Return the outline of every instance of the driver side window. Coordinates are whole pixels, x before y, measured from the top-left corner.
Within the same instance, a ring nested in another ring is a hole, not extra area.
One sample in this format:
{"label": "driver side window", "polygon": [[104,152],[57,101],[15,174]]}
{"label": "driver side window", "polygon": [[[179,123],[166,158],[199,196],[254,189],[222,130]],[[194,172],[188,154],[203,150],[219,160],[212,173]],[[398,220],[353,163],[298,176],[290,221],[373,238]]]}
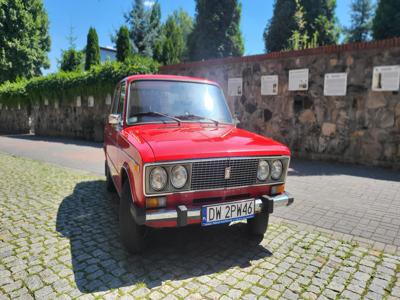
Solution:
{"label": "driver side window", "polygon": [[124,105],[124,101],[126,92],[126,88],[125,90],[126,85],[125,81],[121,83],[120,83],[116,89],[115,91],[113,104],[112,109],[112,114],[117,114],[121,116],[122,119],[122,117]]}

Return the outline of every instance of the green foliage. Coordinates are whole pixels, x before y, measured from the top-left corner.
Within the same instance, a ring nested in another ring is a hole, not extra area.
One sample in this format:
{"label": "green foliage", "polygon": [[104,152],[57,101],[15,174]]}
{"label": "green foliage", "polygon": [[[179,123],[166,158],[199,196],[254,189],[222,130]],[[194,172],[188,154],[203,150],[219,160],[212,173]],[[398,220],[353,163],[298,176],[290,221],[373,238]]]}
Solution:
{"label": "green foliage", "polygon": [[90,27],[87,37],[86,53],[85,64],[85,70],[90,70],[90,68],[96,65],[100,64],[100,51],[98,37],[97,33],[95,29],[95,28]]}
{"label": "green foliage", "polygon": [[0,83],[8,80],[13,81],[20,77],[30,78],[41,74],[41,68],[48,68],[50,65],[47,53],[50,49],[50,39],[48,31],[48,17],[43,5],[42,0],[32,0],[28,1],[14,0],[0,0]]}
{"label": "green foliage", "polygon": [[336,4],[336,0],[301,0],[301,3],[304,9],[305,15],[305,29],[309,36],[314,36],[317,32],[317,40],[316,42],[317,46],[336,44],[338,40],[340,32],[339,28],[337,24],[338,22],[335,14]]}
{"label": "green foliage", "polygon": [[175,64],[180,62],[183,55],[185,46],[184,41],[183,34],[181,29],[175,21],[174,17],[170,16],[167,20],[164,29],[164,33],[165,39],[163,45],[162,54],[162,59],[161,61],[165,64]]}
{"label": "green foliage", "polygon": [[337,43],[339,36],[339,28],[337,24],[337,20],[335,14],[336,0],[276,0],[275,2],[273,15],[264,32],[264,39],[266,52],[277,51],[288,49],[301,49]]}
{"label": "green foliage", "polygon": [[154,3],[154,4],[150,10],[145,9],[143,0],[135,0],[131,10],[128,14],[125,15],[126,22],[129,24],[129,29],[130,37],[132,44],[132,50],[136,53],[150,57],[154,56],[153,55],[153,51],[156,46],[158,40],[160,36],[161,24],[161,11],[160,6],[158,2]]}
{"label": "green foliage", "polygon": [[370,0],[353,0],[351,4],[351,11],[352,9],[351,18],[351,26],[345,29],[346,35],[345,42],[358,42],[365,41],[369,40],[372,28],[373,6]]}
{"label": "green foliage", "polygon": [[191,60],[197,60],[235,56],[243,56],[244,48],[242,35],[240,30],[241,4],[236,0],[196,0],[196,16],[194,28],[189,37],[189,56]]}
{"label": "green foliage", "polygon": [[296,0],[276,0],[274,6],[273,15],[266,27],[263,34],[265,45],[265,51],[268,52],[280,51],[285,49],[289,47],[289,42],[292,35],[294,31],[298,30],[298,28],[294,16],[296,12]]}
{"label": "green foliage", "polygon": [[372,25],[373,33],[373,38],[377,40],[382,39],[391,38],[400,36],[400,0],[379,0],[378,4],[375,17],[373,21],[373,27]]}
{"label": "green foliage", "polygon": [[116,52],[117,50],[116,56],[117,60],[121,62],[125,61],[131,54],[132,53],[131,48],[129,37],[129,31],[127,27],[125,26],[121,26],[118,32],[116,40]]}
{"label": "green foliage", "polygon": [[292,35],[289,39],[289,45],[287,50],[300,50],[310,48],[314,48],[317,46],[318,34],[317,32],[314,32],[313,36],[309,36],[306,30],[306,23],[305,18],[304,9],[299,0],[295,0],[296,6],[296,11],[293,17],[297,28],[293,31]]}
{"label": "green foliage", "polygon": [[60,70],[64,71],[65,72],[76,71],[82,68],[83,56],[84,56],[82,52],[71,48],[65,51],[62,51],[62,57],[60,63]]}
{"label": "green foliage", "polygon": [[45,98],[51,101],[58,99],[68,100],[77,95],[87,96],[90,95],[104,95],[104,93],[111,91],[118,81],[129,75],[151,73],[157,73],[158,69],[158,64],[150,58],[134,56],[127,59],[124,63],[118,62],[108,62],[104,64],[94,66],[88,71],[61,72],[41,77],[35,77],[29,80],[24,80],[13,83],[7,82],[0,86],[0,103],[10,106],[15,106],[19,104],[28,105],[44,101]]}
{"label": "green foliage", "polygon": [[168,17],[166,22],[162,28],[161,37],[158,42],[155,48],[154,58],[160,62],[164,64],[175,64],[187,59],[187,43],[188,37],[193,27],[193,22],[191,17],[184,11],[181,9],[173,12],[173,14]]}

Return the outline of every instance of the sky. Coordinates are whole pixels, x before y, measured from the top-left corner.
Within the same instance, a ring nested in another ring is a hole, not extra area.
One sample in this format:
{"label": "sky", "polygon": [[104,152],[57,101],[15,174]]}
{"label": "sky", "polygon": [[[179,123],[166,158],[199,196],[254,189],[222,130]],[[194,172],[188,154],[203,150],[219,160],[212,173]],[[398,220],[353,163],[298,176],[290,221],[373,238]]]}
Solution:
{"label": "sky", "polygon": [[[45,74],[58,71],[58,60],[61,56],[61,51],[67,49],[69,45],[67,38],[73,28],[73,33],[77,38],[76,43],[77,49],[81,49],[85,46],[87,33],[90,26],[95,27],[99,36],[99,40],[100,46],[114,46],[111,40],[111,36],[119,27],[125,23],[124,14],[130,10],[132,6],[133,0],[69,0],[65,1],[55,0],[44,0],[45,7],[48,13],[50,22],[51,49],[49,56],[51,63],[50,69],[44,71]],[[264,52],[264,45],[262,36],[265,26],[272,15],[273,6],[274,0],[242,0],[242,8],[241,29],[243,34],[245,46],[245,55],[259,54]],[[159,0],[161,6],[163,22],[175,9],[184,8],[190,15],[194,16],[195,12],[195,0]],[[350,21],[350,0],[337,0],[337,9],[336,13],[341,25],[349,25]],[[150,8],[154,0],[145,0],[145,5]]]}

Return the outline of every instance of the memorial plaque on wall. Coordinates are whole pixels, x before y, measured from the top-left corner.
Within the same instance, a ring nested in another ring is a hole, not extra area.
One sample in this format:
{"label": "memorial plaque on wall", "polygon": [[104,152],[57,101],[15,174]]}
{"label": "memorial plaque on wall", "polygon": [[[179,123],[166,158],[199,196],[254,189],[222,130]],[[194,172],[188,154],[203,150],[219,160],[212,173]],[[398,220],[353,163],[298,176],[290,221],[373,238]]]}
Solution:
{"label": "memorial plaque on wall", "polygon": [[400,66],[382,66],[374,67],[373,73],[372,88],[373,91],[398,91],[400,84]]}
{"label": "memorial plaque on wall", "polygon": [[261,79],[261,95],[277,95],[278,93],[278,76],[276,75],[269,75],[265,76],[262,76]]}
{"label": "memorial plaque on wall", "polygon": [[309,69],[298,69],[296,70],[290,70],[289,73],[289,91],[304,91],[308,90]]}
{"label": "memorial plaque on wall", "polygon": [[345,96],[347,92],[347,73],[327,73],[326,75],[325,73],[324,88],[324,95],[327,96]]}
{"label": "memorial plaque on wall", "polygon": [[243,82],[242,78],[231,78],[229,79],[228,80],[228,95],[231,96],[242,96]]}

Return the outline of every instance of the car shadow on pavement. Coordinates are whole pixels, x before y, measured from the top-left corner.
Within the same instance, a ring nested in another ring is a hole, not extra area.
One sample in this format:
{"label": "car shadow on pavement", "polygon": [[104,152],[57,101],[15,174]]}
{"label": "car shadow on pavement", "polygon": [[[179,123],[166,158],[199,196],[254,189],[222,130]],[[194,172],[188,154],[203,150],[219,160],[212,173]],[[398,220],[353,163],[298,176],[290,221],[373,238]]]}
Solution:
{"label": "car shadow on pavement", "polygon": [[176,229],[167,229],[153,230],[149,232],[147,249],[142,255],[133,255],[128,253],[120,242],[118,226],[118,205],[115,200],[118,196],[106,193],[104,180],[82,182],[76,185],[73,194],[64,198],[58,209],[56,230],[70,240],[72,264],[76,285],[82,293],[96,292],[143,283],[149,288],[160,286],[165,280],[182,280],[223,271],[236,266],[241,268],[250,266],[250,261],[273,255],[270,251],[246,237],[244,224],[238,223],[234,225],[203,228],[199,226],[193,226]]}

